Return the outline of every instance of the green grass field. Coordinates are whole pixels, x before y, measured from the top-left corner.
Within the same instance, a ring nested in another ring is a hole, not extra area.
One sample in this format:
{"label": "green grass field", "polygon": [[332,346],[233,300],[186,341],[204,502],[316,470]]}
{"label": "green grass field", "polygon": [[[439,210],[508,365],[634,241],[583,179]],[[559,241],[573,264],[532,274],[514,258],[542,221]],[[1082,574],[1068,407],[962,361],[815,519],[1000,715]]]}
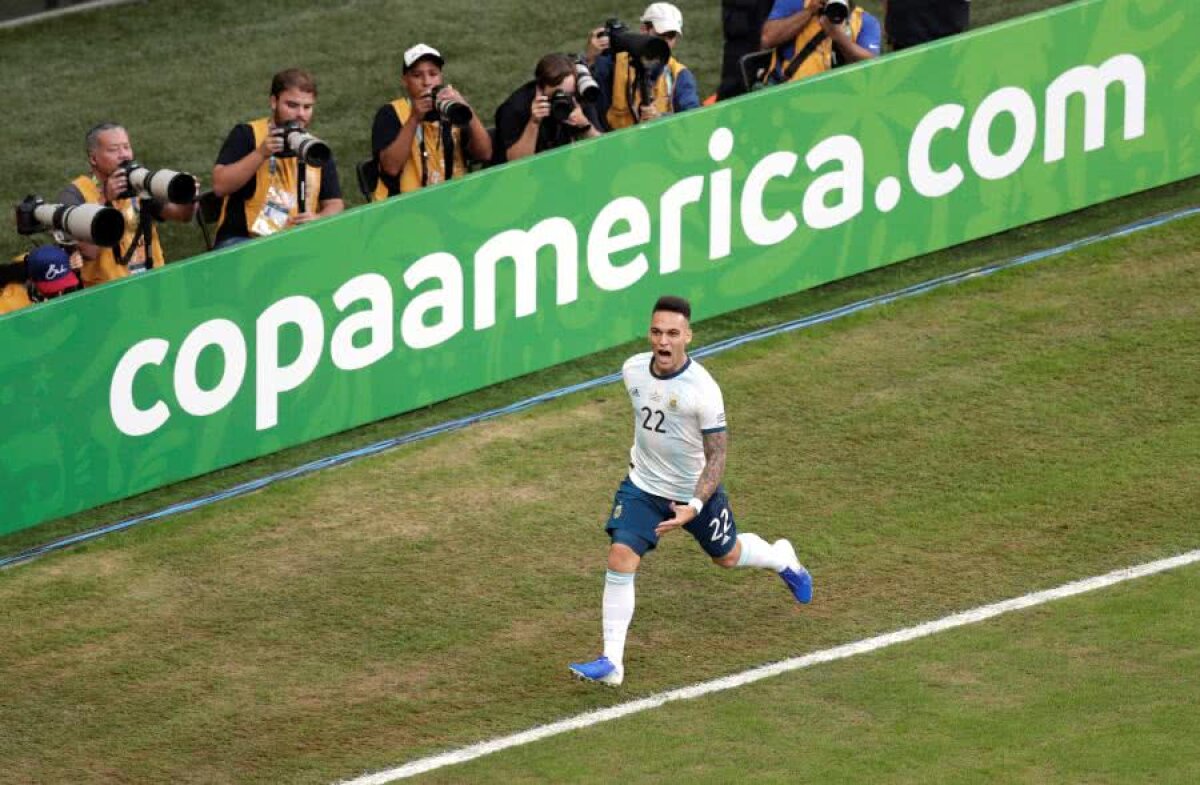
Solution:
{"label": "green grass field", "polygon": [[[610,386],[0,571],[0,780],[16,782],[329,782],[698,681],[844,643],[1117,568],[1199,547],[1200,383],[1200,220],[1191,219],[815,328],[750,345],[705,361],[724,388],[733,436],[727,483],[742,530],[793,538],[818,582],[814,605],[797,610],[773,575],[717,571],[681,536],[668,541],[644,564],[622,690],[600,690],[568,680],[564,663],[596,653],[605,542],[601,526],[629,446],[628,402]],[[435,782],[875,782],[1196,782],[1200,572],[1192,567],[540,743],[427,776]],[[531,52],[578,47],[589,23],[615,13],[632,20],[641,7],[442,4],[435,15],[383,0],[333,4],[157,1],[0,33],[0,72],[26,125],[4,127],[5,199],[53,189],[78,169],[82,129],[118,106],[144,161],[205,172],[228,125],[259,110],[268,75],[301,51],[323,81],[317,126],[339,151],[364,147],[371,114],[393,91],[395,62],[410,37],[439,45],[462,69],[461,85],[488,110],[524,74]],[[1112,227],[1146,215],[1200,202],[1199,179],[1089,209],[696,325],[698,345]],[[635,346],[627,346],[195,480],[0,539],[2,554],[338,451],[612,371]],[[715,84],[716,15],[710,4],[681,3],[689,29],[684,55],[707,90]],[[1051,4],[976,0],[977,23]],[[167,252],[177,258],[199,250],[199,232],[175,228]],[[134,47],[171,63],[171,69],[136,69],[127,54]],[[87,53],[78,44],[93,27],[104,30]]]}
{"label": "green grass field", "polygon": [[[1190,332],[1200,309],[1196,218],[819,328],[726,352],[706,363],[723,383],[734,437],[728,483],[742,529],[795,539],[818,580],[818,599],[809,609],[794,609],[773,575],[715,570],[681,537],[667,543],[644,565],[623,690],[603,691],[567,680],[564,662],[596,650],[604,539],[600,522],[622,471],[630,423],[619,389],[604,388],[31,563],[0,575],[0,602],[10,634],[0,658],[0,701],[10,719],[0,766],[18,780],[325,782],[601,706],[887,631],[973,606],[1196,547],[1199,349]],[[1015,699],[1004,734],[952,723],[940,735],[938,713],[954,704],[910,705],[922,681],[940,673],[892,667],[892,651],[755,688],[794,691],[836,713],[902,716],[898,702],[928,719],[931,739],[895,760],[884,732],[854,760],[837,762],[845,738],[830,724],[808,746],[830,773],[877,761],[867,778],[930,782],[953,759],[989,743],[1021,764],[1023,781],[1110,781],[1107,766],[1144,767],[1149,779],[1173,777],[1143,746],[1194,744],[1191,725],[1161,721],[1128,728],[1129,758],[1059,759],[1065,751],[1102,744],[1127,707],[1097,689],[1112,679],[1081,676],[1079,694],[1030,716]],[[1018,615],[997,624],[1019,632],[1013,656],[1056,646],[1117,672],[1132,695],[1146,693],[1166,718],[1193,711],[1198,696],[1183,664],[1197,656],[1195,618],[1177,613],[1184,632],[1131,627],[1147,607],[1120,615],[1091,614],[1083,642],[1041,642],[1037,624],[1026,632]],[[971,660],[969,644],[941,675],[1020,681],[1033,703],[1061,680],[1026,661]],[[561,779],[603,781],[620,752],[576,743]],[[1038,751],[1019,740],[1038,723],[1075,728],[1072,737]],[[1142,657],[1105,641],[1141,634],[1173,652],[1171,658]],[[722,766],[696,772],[717,782],[757,760],[743,741]],[[763,716],[750,736],[789,750],[788,728]],[[859,668],[856,691],[842,702],[829,680]],[[706,755],[705,739],[686,733],[689,767]],[[736,710],[713,733],[745,733]],[[560,781],[520,762],[513,763],[529,781]],[[781,752],[771,758],[775,772],[801,765]],[[894,682],[869,690],[871,674],[886,674]],[[956,776],[989,778],[955,765]],[[473,777],[447,770],[444,782]],[[661,777],[652,760],[643,779]],[[1143,588],[1114,590],[1135,599]]]}

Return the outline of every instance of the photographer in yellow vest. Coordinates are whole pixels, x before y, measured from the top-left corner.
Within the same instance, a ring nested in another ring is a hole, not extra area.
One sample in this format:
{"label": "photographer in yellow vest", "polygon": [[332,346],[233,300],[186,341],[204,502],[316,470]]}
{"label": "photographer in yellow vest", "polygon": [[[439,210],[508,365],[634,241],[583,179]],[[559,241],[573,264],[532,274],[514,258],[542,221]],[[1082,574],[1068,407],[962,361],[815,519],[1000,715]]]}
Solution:
{"label": "photographer in yellow vest", "polygon": [[[308,131],[317,97],[317,83],[310,73],[297,67],[274,74],[269,100],[272,115],[235,126],[226,138],[213,169],[213,192],[224,199],[214,247],[221,248],[341,212],[344,207],[335,161],[328,147]],[[305,174],[304,181],[300,182],[302,163]]]}
{"label": "photographer in yellow vest", "polygon": [[877,57],[880,52],[882,33],[877,19],[857,6],[854,0],[776,0],[762,30],[761,43],[763,49],[774,49],[775,53],[766,75],[767,84],[774,84],[798,80],[839,66]]}
{"label": "photographer in yellow vest", "polygon": [[77,254],[71,254],[58,244],[45,244],[35,248],[27,254],[16,258],[10,264],[0,264],[0,315],[32,304],[51,300],[82,289],[77,273],[79,261]]}
{"label": "photographer in yellow vest", "polygon": [[492,158],[492,140],[477,113],[454,87],[443,83],[444,60],[438,51],[425,44],[417,44],[404,52],[402,78],[406,95],[381,107],[376,114],[372,129],[372,150],[380,172],[379,183],[374,195],[375,201],[465,175],[467,155],[475,161],[490,162]]}
{"label": "photographer in yellow vest", "polygon": [[[585,56],[601,89],[598,111],[607,128],[613,130],[623,128],[669,114],[699,107],[700,103],[697,83],[691,71],[671,55],[665,63],[656,67],[656,73],[645,73],[628,51],[614,51],[611,29],[602,27],[592,31]],[[661,38],[672,52],[682,36],[683,18],[678,8],[671,3],[657,2],[647,6],[641,18],[641,35]],[[644,87],[647,81],[653,86],[648,90]]]}
{"label": "photographer in yellow vest", "polygon": [[164,265],[165,261],[155,222],[165,220],[189,222],[194,214],[195,204],[176,204],[157,200],[143,200],[130,193],[129,179],[123,167],[124,163],[135,160],[127,130],[117,123],[101,123],[87,132],[85,143],[91,172],[79,176],[58,195],[57,200],[61,204],[76,205],[87,203],[111,206],[123,214],[125,221],[125,233],[116,247],[110,248],[72,240],[83,260],[82,275],[84,284],[88,287]]}

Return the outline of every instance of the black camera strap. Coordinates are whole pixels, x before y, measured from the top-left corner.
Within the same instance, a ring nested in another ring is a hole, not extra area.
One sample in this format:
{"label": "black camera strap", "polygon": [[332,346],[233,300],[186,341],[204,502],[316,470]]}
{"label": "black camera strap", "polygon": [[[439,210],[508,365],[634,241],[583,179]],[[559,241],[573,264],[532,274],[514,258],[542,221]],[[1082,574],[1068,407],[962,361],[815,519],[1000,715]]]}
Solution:
{"label": "black camera strap", "polygon": [[297,164],[297,200],[298,212],[302,213],[306,212],[308,199],[307,176],[307,165],[302,159],[298,159]]}
{"label": "black camera strap", "polygon": [[783,71],[783,76],[782,81],[787,82],[791,80],[794,75],[799,69],[807,58],[827,39],[826,33],[822,29],[809,40],[803,48],[788,62]]}
{"label": "black camera strap", "polygon": [[445,121],[439,123],[442,139],[444,167],[443,173],[445,181],[451,180],[454,175],[455,145],[455,141],[451,124]]}
{"label": "black camera strap", "polygon": [[118,264],[127,267],[140,243],[145,250],[146,258],[146,268],[153,267],[153,256],[151,244],[152,220],[148,203],[138,203],[138,225],[133,238],[129,247],[125,252],[120,253],[120,240],[116,243],[119,254]]}

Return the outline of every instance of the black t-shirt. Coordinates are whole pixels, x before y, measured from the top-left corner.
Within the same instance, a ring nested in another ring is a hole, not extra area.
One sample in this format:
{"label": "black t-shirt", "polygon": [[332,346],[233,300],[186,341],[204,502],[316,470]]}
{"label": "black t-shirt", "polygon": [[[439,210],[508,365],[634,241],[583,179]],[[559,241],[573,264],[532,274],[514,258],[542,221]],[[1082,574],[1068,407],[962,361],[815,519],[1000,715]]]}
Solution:
{"label": "black t-shirt", "polygon": [[[245,216],[245,203],[255,195],[256,177],[252,176],[242,188],[228,196],[225,212],[225,219],[219,228],[215,242],[218,243],[230,236],[250,237]],[[256,149],[253,130],[249,124],[239,124],[229,133],[219,153],[216,163],[220,165],[229,165],[239,161]],[[330,159],[321,167],[322,174],[318,202],[342,198],[335,159],[331,153]],[[315,211],[316,205],[309,204],[310,211]]]}
{"label": "black t-shirt", "polygon": [[773,6],[773,0],[722,0],[722,22],[724,42],[720,85],[717,92],[719,100],[724,100],[746,92],[740,62],[743,56],[759,50],[762,26]]}
{"label": "black t-shirt", "polygon": [[[386,104],[377,111],[372,126],[372,157],[378,165],[381,152],[389,146],[396,138],[402,129],[402,124],[394,107],[390,104]],[[399,194],[399,176],[391,176],[384,172],[380,165],[378,175],[380,180],[387,188],[389,195]]]}
{"label": "black t-shirt", "polygon": [[[517,90],[497,109],[495,114],[496,140],[499,146],[496,157],[500,161],[507,160],[507,151],[522,135],[531,117],[531,107],[536,91],[536,82],[531,80]],[[535,153],[569,144],[581,137],[588,129],[577,129],[547,116],[539,126]],[[595,105],[581,104],[584,114],[596,129],[603,129]]]}
{"label": "black t-shirt", "polygon": [[970,0],[890,0],[885,21],[885,30],[894,50],[899,50],[962,32],[967,29],[969,22]]}

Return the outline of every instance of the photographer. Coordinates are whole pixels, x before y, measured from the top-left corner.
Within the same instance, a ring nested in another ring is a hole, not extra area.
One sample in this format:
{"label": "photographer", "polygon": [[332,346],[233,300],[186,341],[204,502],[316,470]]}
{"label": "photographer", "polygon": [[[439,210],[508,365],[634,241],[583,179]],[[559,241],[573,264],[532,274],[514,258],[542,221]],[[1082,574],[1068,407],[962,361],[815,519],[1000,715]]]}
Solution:
{"label": "photographer", "polygon": [[741,65],[741,58],[759,50],[763,25],[773,6],[772,0],[722,0],[722,17],[723,47],[721,77],[717,93],[718,100],[726,100],[746,92]]}
{"label": "photographer", "polygon": [[478,115],[452,86],[442,84],[444,60],[438,51],[424,44],[417,44],[404,52],[402,78],[407,95],[381,107],[375,115],[372,132],[372,151],[380,172],[379,184],[373,197],[377,200],[465,175],[464,141],[472,160],[490,162],[492,155],[492,142]]}
{"label": "photographer", "polygon": [[7,313],[35,303],[41,302],[71,293],[82,288],[76,272],[78,268],[78,256],[73,260],[71,255],[59,245],[50,244],[37,247],[24,256],[16,258],[12,263],[0,265],[0,314]]}
{"label": "photographer", "polygon": [[897,51],[965,31],[969,26],[970,0],[883,0],[884,27],[892,50]]}
{"label": "photographer", "polygon": [[195,203],[175,204],[155,198],[144,200],[131,193],[127,164],[135,159],[126,128],[116,123],[101,123],[88,131],[84,139],[91,172],[79,176],[58,195],[57,201],[65,205],[101,204],[113,207],[121,212],[125,221],[125,234],[114,248],[103,247],[80,241],[75,243],[83,261],[82,275],[85,285],[90,286],[142,272],[152,267],[161,267],[165,261],[155,222],[166,220],[189,222],[195,212]]}
{"label": "photographer", "polygon": [[776,49],[767,77],[769,84],[793,81],[843,65],[877,57],[880,53],[881,29],[877,19],[862,9],[852,0],[776,0],[762,30],[761,43],[762,49]]}
{"label": "photographer", "polygon": [[[271,115],[234,127],[225,140],[213,171],[213,192],[224,200],[215,243],[217,249],[256,237],[270,235],[289,227],[341,212],[344,207],[335,161],[328,146],[307,132],[312,117],[317,96],[316,80],[306,71],[294,67],[275,74],[272,80],[269,100]],[[305,172],[304,182],[300,182],[301,163]]]}
{"label": "photographer", "polygon": [[[622,38],[623,25],[616,29],[610,20],[610,25],[593,31],[588,43],[588,57],[592,62],[595,79],[601,86],[601,97],[597,112],[609,129],[618,129],[665,115],[698,107],[700,102],[696,80],[692,72],[671,54],[665,62],[645,63],[646,58],[631,50],[639,45],[638,36]],[[655,36],[666,43],[668,53],[672,53],[682,34],[683,19],[680,10],[670,3],[656,2],[646,8],[641,18],[641,36]],[[614,35],[618,37],[617,47],[611,39]]]}
{"label": "photographer", "polygon": [[565,54],[551,53],[541,58],[536,65],[534,79],[516,90],[496,111],[497,141],[504,153],[504,158],[510,161],[569,144],[581,139],[599,137],[601,124],[593,103],[581,107],[576,95],[576,62]]}

